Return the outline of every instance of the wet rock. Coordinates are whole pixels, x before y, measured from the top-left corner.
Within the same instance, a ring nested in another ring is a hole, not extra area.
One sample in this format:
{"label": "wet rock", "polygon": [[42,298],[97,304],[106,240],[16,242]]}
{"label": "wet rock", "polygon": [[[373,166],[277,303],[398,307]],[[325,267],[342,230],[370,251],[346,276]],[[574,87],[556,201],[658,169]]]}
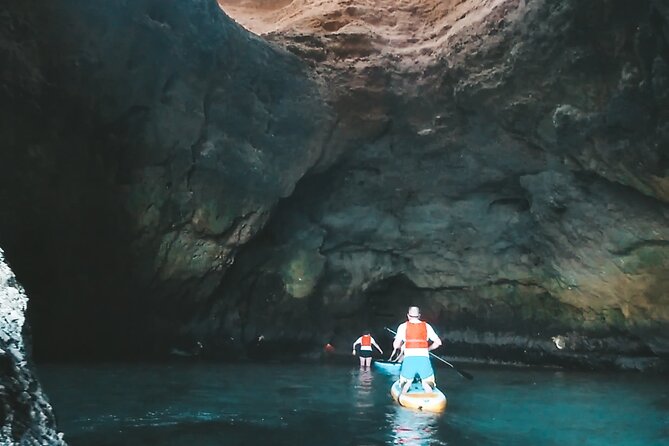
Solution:
{"label": "wet rock", "polygon": [[25,319],[25,312],[28,299],[22,288],[17,282],[13,273],[5,262],[4,252],[0,249],[0,414],[0,445],[65,445],[62,434],[57,432],[54,413],[36,378],[30,356],[29,348],[24,339],[24,333],[28,330]]}

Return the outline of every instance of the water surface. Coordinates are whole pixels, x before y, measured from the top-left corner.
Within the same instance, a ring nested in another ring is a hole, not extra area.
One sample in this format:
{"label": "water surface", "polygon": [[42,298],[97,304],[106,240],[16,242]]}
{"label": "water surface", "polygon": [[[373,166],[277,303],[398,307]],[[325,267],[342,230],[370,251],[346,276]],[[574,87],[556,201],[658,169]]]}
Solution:
{"label": "water surface", "polygon": [[438,369],[438,384],[450,400],[446,412],[439,415],[417,412],[397,406],[387,393],[394,378],[375,371],[360,371],[354,366],[311,364],[208,364],[170,365],[104,365],[40,366],[38,372],[57,414],[59,425],[70,445],[128,446],[297,445],[335,446],[402,445],[451,445],[632,446],[669,446],[669,383],[660,377],[623,373],[583,373],[522,369],[468,369],[476,378],[472,381],[465,380],[449,369]]}

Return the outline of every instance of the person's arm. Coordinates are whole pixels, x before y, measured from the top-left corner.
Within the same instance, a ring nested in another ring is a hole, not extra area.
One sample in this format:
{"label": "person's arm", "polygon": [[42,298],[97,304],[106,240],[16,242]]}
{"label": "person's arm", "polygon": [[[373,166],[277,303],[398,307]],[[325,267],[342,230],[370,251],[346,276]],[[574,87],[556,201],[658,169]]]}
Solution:
{"label": "person's arm", "polygon": [[434,350],[438,348],[442,345],[442,341],[441,340],[436,334],[436,333],[431,326],[432,325],[427,324],[428,340],[432,341],[432,344],[428,346],[428,351],[430,351]]}
{"label": "person's arm", "polygon": [[362,338],[360,337],[353,343],[352,350],[353,348],[352,353],[354,356],[356,353],[356,345],[361,344],[362,340]]}
{"label": "person's arm", "polygon": [[393,342],[393,348],[395,349],[399,349],[402,345],[404,341],[406,334],[406,325],[405,323],[400,325],[396,331],[396,335]]}
{"label": "person's arm", "polygon": [[371,341],[372,345],[378,349],[382,355],[383,353],[383,351],[376,342],[372,336]]}
{"label": "person's arm", "polygon": [[397,354],[393,361],[394,362],[400,362],[403,360],[404,354],[404,345],[403,345],[398,349],[397,349],[393,351],[398,353]]}

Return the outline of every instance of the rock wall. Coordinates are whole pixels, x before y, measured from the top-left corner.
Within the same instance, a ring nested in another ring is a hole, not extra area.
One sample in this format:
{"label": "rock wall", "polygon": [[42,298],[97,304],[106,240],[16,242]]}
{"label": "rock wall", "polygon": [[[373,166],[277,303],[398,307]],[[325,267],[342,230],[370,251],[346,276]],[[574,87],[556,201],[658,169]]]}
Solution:
{"label": "rock wall", "polygon": [[25,312],[28,299],[5,260],[3,251],[0,249],[0,360],[2,364],[2,371],[0,375],[0,445],[65,445],[61,434],[57,432],[53,411],[46,397],[43,393],[32,369],[32,363],[28,346],[23,338],[27,328],[25,320]]}
{"label": "rock wall", "polygon": [[[247,246],[221,292],[220,313],[236,311],[223,302],[245,302],[239,312],[238,331],[250,341],[262,335],[264,340],[292,336],[298,339],[338,340],[340,344],[367,324],[380,331],[384,325],[400,321],[408,304],[421,304],[427,317],[440,328],[452,353],[534,362],[623,364],[619,356],[646,357],[667,356],[669,319],[668,285],[669,209],[667,205],[667,100],[668,24],[666,10],[660,2],[566,1],[425,2],[399,5],[396,13],[377,18],[372,0],[346,9],[347,2],[322,2],[312,10],[289,4],[244,22],[255,2],[221,2],[225,10],[228,4],[241,23],[292,49],[328,79],[338,122],[337,135],[348,138],[336,163],[327,171],[302,181],[287,203],[279,209],[262,238]],[[571,341],[560,349],[552,339],[557,336]],[[262,18],[278,16],[278,21],[262,23]]]}
{"label": "rock wall", "polygon": [[264,36],[254,36],[225,16],[214,1],[123,0],[114,2],[9,0],[0,34],[1,77],[0,149],[0,241],[29,291],[37,346],[52,356],[157,353],[181,342],[203,342],[208,353],[261,344],[308,352],[328,342],[345,345],[367,324],[376,330],[400,322],[408,305],[417,303],[444,336],[450,353],[529,362],[587,362],[598,356],[603,364],[620,363],[620,354],[635,358],[666,356],[669,348],[667,159],[668,15],[663,2],[487,0],[400,2],[381,15],[381,1],[218,1],[242,25]]}
{"label": "rock wall", "polygon": [[[1,206],[6,216],[0,224],[0,238],[30,291],[37,338],[51,343],[39,351],[60,356],[73,352],[103,356],[135,350],[150,351],[147,333],[168,344],[179,337],[179,323],[210,297],[234,258],[235,251],[261,229],[277,201],[291,194],[295,183],[319,160],[332,118],[304,64],[291,54],[243,31],[222,13],[215,2],[200,0],[186,2],[153,0],[109,2],[61,0],[47,3],[10,1],[3,35],[6,87],[2,93],[10,106],[2,108]],[[51,330],[61,320],[68,329]],[[54,338],[41,333],[62,333]]]}

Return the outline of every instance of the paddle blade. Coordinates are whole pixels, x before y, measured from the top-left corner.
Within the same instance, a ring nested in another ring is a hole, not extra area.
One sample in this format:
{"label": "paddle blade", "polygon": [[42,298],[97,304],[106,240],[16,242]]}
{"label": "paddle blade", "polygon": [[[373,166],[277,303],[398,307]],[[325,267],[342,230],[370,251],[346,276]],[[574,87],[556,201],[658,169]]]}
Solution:
{"label": "paddle blade", "polygon": [[470,374],[468,372],[457,369],[455,370],[463,377],[469,380],[473,380],[473,376]]}

